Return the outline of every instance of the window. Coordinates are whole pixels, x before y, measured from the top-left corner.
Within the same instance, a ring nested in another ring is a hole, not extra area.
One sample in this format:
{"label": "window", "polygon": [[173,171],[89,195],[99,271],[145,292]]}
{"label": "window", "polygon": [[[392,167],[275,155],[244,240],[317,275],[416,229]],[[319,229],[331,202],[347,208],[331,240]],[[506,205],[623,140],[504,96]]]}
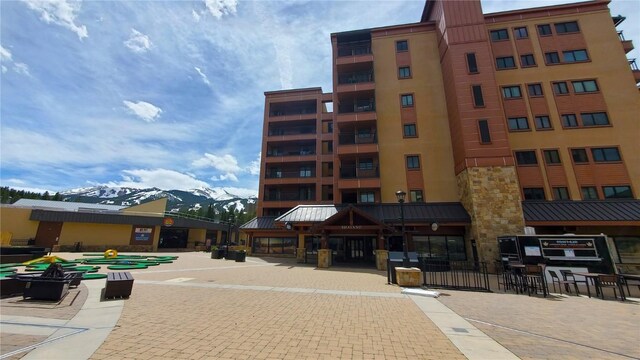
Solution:
{"label": "window", "polygon": [[519,151],[515,152],[516,157],[516,161],[518,165],[535,165],[537,164],[537,160],[536,156],[535,151]]}
{"label": "window", "polygon": [[604,197],[605,199],[616,198],[632,198],[632,195],[630,186],[605,186],[601,189],[603,189]]}
{"label": "window", "polygon": [[298,239],[294,237],[290,238],[276,238],[256,237],[253,241],[253,253],[260,254],[294,254],[296,246]]}
{"label": "window", "polygon": [[375,201],[375,196],[374,192],[360,192],[360,203],[374,203]]}
{"label": "window", "polygon": [[521,66],[524,67],[534,66],[536,65],[534,56],[532,54],[521,55]]}
{"label": "window", "polygon": [[541,84],[529,84],[528,87],[529,96],[533,97],[536,96],[543,96],[543,92]]}
{"label": "window", "polygon": [[510,38],[509,37],[507,29],[501,29],[499,30],[494,30],[490,32],[491,40],[494,41],[506,40]]}
{"label": "window", "polygon": [[517,131],[518,130],[525,130],[529,129],[528,120],[526,117],[518,117],[514,118],[509,118],[508,121],[509,130]]}
{"label": "window", "polygon": [[554,93],[559,95],[563,94],[567,94],[569,93],[568,89],[567,84],[566,82],[556,82],[558,83],[553,83],[553,85]]}
{"label": "window", "polygon": [[477,63],[475,53],[468,53],[467,55],[466,53],[467,64],[469,73],[477,73],[478,71]]}
{"label": "window", "polygon": [[583,126],[602,126],[609,125],[609,122],[607,114],[603,112],[598,112],[596,113],[581,113],[581,118]]}
{"label": "window", "polygon": [[640,263],[640,236],[614,236],[613,239],[619,258],[619,263]]}
{"label": "window", "polygon": [[515,68],[515,62],[513,56],[508,56],[510,57],[500,57],[496,58],[496,65],[497,69],[502,69]]}
{"label": "window", "polygon": [[545,200],[544,189],[542,188],[523,188],[524,199],[527,200]]}
{"label": "window", "polygon": [[560,156],[558,150],[543,150],[544,154],[545,162],[548,164],[559,164],[561,163]]}
{"label": "window", "polygon": [[373,165],[373,159],[369,158],[363,158],[365,159],[360,159],[358,163],[358,168],[361,170],[373,170],[374,166]]}
{"label": "window", "polygon": [[404,40],[401,40],[396,42],[396,50],[397,52],[401,52],[408,51],[408,41]]}
{"label": "window", "polygon": [[536,129],[540,130],[541,129],[550,129],[552,128],[549,117],[545,115],[546,116],[536,116],[535,119],[535,125]]}
{"label": "window", "polygon": [[521,91],[519,86],[508,86],[502,88],[503,95],[505,99],[514,98],[520,98],[521,96]]}
{"label": "window", "polygon": [[556,52],[547,52],[549,53],[545,53],[545,59],[547,64],[556,64],[560,63],[560,59],[558,53]]}
{"label": "window", "polygon": [[478,123],[480,135],[481,143],[486,144],[491,142],[490,132],[489,130],[488,121],[486,120],[479,120]]}
{"label": "window", "polygon": [[580,32],[577,22],[574,21],[572,22],[557,23],[553,25],[555,25],[555,29],[557,34],[561,34],[575,32]]}
{"label": "window", "polygon": [[423,202],[423,194],[422,190],[410,190],[410,201],[413,202]]}
{"label": "window", "polygon": [[514,34],[516,39],[523,39],[528,38],[528,32],[526,27],[517,27],[519,28],[514,28]]}
{"label": "window", "polygon": [[399,78],[407,78],[411,77],[410,67],[400,67],[399,70]]}
{"label": "window", "polygon": [[311,167],[307,166],[304,166],[300,167],[300,177],[311,177]]}
{"label": "window", "polygon": [[416,124],[406,124],[403,126],[404,130],[404,136],[407,137],[416,137],[417,135],[416,128]]}
{"label": "window", "polygon": [[589,162],[586,151],[585,149],[573,149],[571,150],[573,161],[576,163],[587,163]]}
{"label": "window", "polygon": [[481,85],[473,85],[472,88],[474,100],[474,107],[484,107],[484,103]]}
{"label": "window", "polygon": [[597,84],[595,80],[585,80],[583,81],[572,81],[573,88],[575,93],[583,93],[596,92],[599,90]]}
{"label": "window", "polygon": [[621,157],[618,148],[612,147],[610,148],[592,148],[591,150],[593,158],[595,162],[612,162],[621,161]]}
{"label": "window", "polygon": [[413,107],[413,95],[409,94],[407,95],[401,95],[401,99],[402,107]]}
{"label": "window", "polygon": [[556,200],[568,200],[570,199],[567,187],[554,187],[553,190],[553,199]]}
{"label": "window", "polygon": [[412,155],[406,157],[407,168],[410,169],[418,169],[420,168],[419,157],[420,156]]}
{"label": "window", "polygon": [[582,199],[585,200],[597,200],[598,196],[596,187],[588,186],[590,187],[582,187],[581,189],[582,195]]}
{"label": "window", "polygon": [[542,36],[547,36],[552,35],[552,31],[550,25],[548,24],[537,25],[539,35]]}
{"label": "window", "polygon": [[576,116],[575,114],[565,114],[561,116],[562,124],[562,126],[566,128],[578,127]]}
{"label": "window", "polygon": [[586,50],[573,50],[571,51],[563,51],[563,61],[568,63],[585,61],[589,60]]}

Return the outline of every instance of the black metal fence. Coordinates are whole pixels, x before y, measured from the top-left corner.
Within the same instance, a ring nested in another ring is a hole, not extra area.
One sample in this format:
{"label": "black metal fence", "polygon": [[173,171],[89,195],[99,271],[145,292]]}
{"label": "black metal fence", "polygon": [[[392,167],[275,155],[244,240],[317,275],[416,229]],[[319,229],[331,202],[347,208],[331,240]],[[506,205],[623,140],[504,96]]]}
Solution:
{"label": "black metal fence", "polygon": [[[420,257],[416,257],[414,253],[409,253],[410,262],[410,266],[417,267],[422,271],[423,279],[423,286],[433,288],[476,291],[491,291],[489,276],[486,263],[482,262],[460,261],[455,261]],[[395,257],[387,260],[387,275],[389,283],[396,283],[395,267],[402,267],[402,260]]]}

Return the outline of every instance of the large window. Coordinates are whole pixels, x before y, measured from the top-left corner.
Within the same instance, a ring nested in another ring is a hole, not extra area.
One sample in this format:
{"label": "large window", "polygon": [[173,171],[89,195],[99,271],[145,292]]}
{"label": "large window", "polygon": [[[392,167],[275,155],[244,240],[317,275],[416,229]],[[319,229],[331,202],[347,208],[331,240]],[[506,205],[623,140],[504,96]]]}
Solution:
{"label": "large window", "polygon": [[358,168],[361,170],[373,170],[374,166],[373,163],[373,159],[369,158],[362,158],[364,159],[360,159],[358,163]]}
{"label": "large window", "polygon": [[555,82],[557,83],[553,83],[553,87],[555,94],[561,95],[563,94],[567,94],[569,93],[568,89],[567,84],[566,82]]}
{"label": "large window", "polygon": [[509,39],[509,35],[507,29],[502,29],[498,30],[493,30],[490,32],[490,36],[492,41],[496,41],[505,40]]}
{"label": "large window", "polygon": [[271,238],[267,237],[258,237],[253,239],[253,245],[252,252],[256,254],[295,254],[296,241],[296,237],[288,237],[284,238],[274,237]]}
{"label": "large window", "polygon": [[545,59],[547,64],[556,64],[560,63],[560,59],[558,53],[556,52],[547,52],[549,53],[545,53]]}
{"label": "large window", "polygon": [[415,155],[410,155],[412,156],[407,156],[406,159],[407,168],[410,169],[419,169],[420,167],[419,156]]}
{"label": "large window", "polygon": [[604,195],[605,199],[616,198],[632,198],[631,186],[605,186],[602,188]]}
{"label": "large window", "polygon": [[375,201],[375,196],[374,192],[368,191],[364,191],[360,192],[360,203],[374,203]]}
{"label": "large window", "polygon": [[582,200],[597,200],[598,196],[596,187],[591,186],[581,187],[582,196]]}
{"label": "large window", "polygon": [[580,149],[571,149],[571,152],[574,163],[588,163],[589,161],[587,155],[586,150],[582,148],[578,148]]}
{"label": "large window", "polygon": [[506,69],[515,68],[515,61],[513,57],[511,56],[507,56],[509,57],[500,57],[496,58],[496,65],[497,69]]}
{"label": "large window", "polygon": [[421,190],[410,190],[410,201],[413,202],[424,202],[423,195],[423,191]]}
{"label": "large window", "polygon": [[412,237],[415,249],[419,256],[422,257],[442,260],[459,261],[463,261],[467,260],[464,238],[463,236],[446,235],[432,236],[419,236],[417,235]]}
{"label": "large window", "polygon": [[404,136],[407,137],[417,137],[416,124],[406,124],[403,126]]}
{"label": "large window", "polygon": [[523,188],[524,199],[527,200],[545,200],[544,188]]}
{"label": "large window", "polygon": [[516,39],[523,39],[528,38],[528,32],[526,27],[516,27],[518,28],[514,28],[514,34]]}
{"label": "large window", "polygon": [[595,162],[612,162],[621,161],[620,154],[618,148],[612,147],[610,148],[592,148],[591,150],[593,158]]}
{"label": "large window", "polygon": [[575,32],[579,32],[580,30],[578,25],[576,21],[571,21],[573,22],[566,22],[553,24],[555,25],[555,29],[557,34],[561,34]]}
{"label": "large window", "polygon": [[542,24],[537,26],[539,35],[542,36],[548,36],[552,35],[552,33],[551,26],[548,24]]}
{"label": "large window", "polygon": [[607,114],[603,112],[598,112],[596,113],[581,113],[581,117],[583,126],[602,126],[609,125],[609,122]]}
{"label": "large window", "polygon": [[535,59],[533,54],[524,54],[526,55],[521,55],[521,65],[522,67],[526,67],[535,66],[536,64]]}
{"label": "large window", "polygon": [[560,156],[558,150],[553,149],[555,150],[543,150],[544,154],[545,162],[548,164],[559,164],[561,163]]}
{"label": "large window", "polygon": [[537,160],[536,156],[535,151],[519,151],[515,152],[516,157],[516,161],[518,165],[535,165],[537,164]]}
{"label": "large window", "polygon": [[542,116],[536,116],[535,119],[535,125],[536,129],[540,130],[545,129],[550,129],[552,128],[550,120],[548,116],[544,115]]}
{"label": "large window", "polygon": [[568,200],[570,199],[567,187],[554,187],[553,190],[553,199],[556,200]]}
{"label": "large window", "polygon": [[569,128],[576,127],[578,126],[577,119],[575,114],[563,114],[561,117],[563,127]]}
{"label": "large window", "polygon": [[484,103],[482,89],[481,85],[473,85],[472,88],[474,102],[474,106],[477,107],[484,107]]}
{"label": "large window", "polygon": [[569,63],[576,62],[580,62],[589,60],[586,50],[582,49],[578,50],[566,51],[563,51],[563,61]]}
{"label": "large window", "polygon": [[509,118],[508,121],[508,126],[510,131],[528,130],[529,128],[528,119],[525,117],[516,117],[514,118]]}
{"label": "large window", "polygon": [[543,92],[541,84],[537,83],[535,84],[529,84],[528,86],[529,96],[533,97],[542,96],[543,96]]}
{"label": "large window", "polygon": [[640,263],[640,236],[614,236],[613,239],[618,255],[620,263]]}
{"label": "large window", "polygon": [[521,90],[519,86],[505,86],[507,87],[502,87],[502,89],[503,95],[505,99],[514,98],[519,98],[523,95],[521,95]]}
{"label": "large window", "polygon": [[401,99],[402,107],[413,107],[414,103],[413,95],[409,94],[404,94],[406,95],[401,95]]}
{"label": "large window", "polygon": [[584,80],[582,81],[572,81],[573,88],[575,93],[582,93],[597,92],[598,88],[597,84],[595,80]]}

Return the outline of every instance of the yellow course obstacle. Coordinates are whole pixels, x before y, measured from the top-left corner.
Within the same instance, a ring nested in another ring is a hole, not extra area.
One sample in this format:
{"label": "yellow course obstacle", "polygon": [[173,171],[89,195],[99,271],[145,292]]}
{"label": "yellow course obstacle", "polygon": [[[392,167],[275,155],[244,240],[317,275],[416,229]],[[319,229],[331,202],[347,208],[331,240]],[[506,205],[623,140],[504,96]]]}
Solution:
{"label": "yellow course obstacle", "polygon": [[57,262],[68,262],[68,261],[64,259],[57,256],[51,255],[52,256],[47,255],[42,257],[24,262],[21,264],[26,265],[30,265],[38,263],[49,263],[49,264]]}
{"label": "yellow course obstacle", "polygon": [[115,258],[116,258],[118,253],[116,250],[112,249],[109,249],[104,252],[104,257],[108,259]]}

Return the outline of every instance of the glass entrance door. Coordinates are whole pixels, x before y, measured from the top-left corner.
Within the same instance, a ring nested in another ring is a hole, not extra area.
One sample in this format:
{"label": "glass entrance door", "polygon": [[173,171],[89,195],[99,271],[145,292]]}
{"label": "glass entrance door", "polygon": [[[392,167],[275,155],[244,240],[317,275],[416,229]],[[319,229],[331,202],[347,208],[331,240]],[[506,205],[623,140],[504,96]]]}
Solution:
{"label": "glass entrance door", "polygon": [[344,236],[345,246],[345,261],[350,262],[375,262],[374,254],[375,242],[375,237],[359,236]]}

